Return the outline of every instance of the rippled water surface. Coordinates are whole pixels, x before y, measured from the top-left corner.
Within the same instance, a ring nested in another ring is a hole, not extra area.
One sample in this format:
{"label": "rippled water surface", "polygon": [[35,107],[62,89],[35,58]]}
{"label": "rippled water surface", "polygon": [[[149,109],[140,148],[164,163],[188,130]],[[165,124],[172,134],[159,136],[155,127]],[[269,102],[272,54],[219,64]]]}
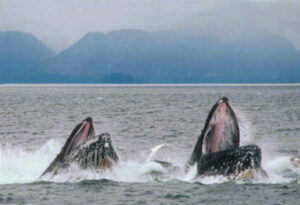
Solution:
{"label": "rippled water surface", "polygon": [[[147,86],[53,85],[1,85],[0,91],[0,203],[23,204],[184,204],[299,204],[300,192],[300,167],[291,163],[291,157],[300,157],[300,86],[203,86],[199,85],[189,86]],[[238,118],[241,131],[241,145],[257,143],[262,149],[262,166],[268,172],[269,178],[234,182],[222,177],[208,177],[194,180],[193,169],[189,174],[177,173],[170,173],[159,165],[152,162],[152,159],[166,160],[180,167],[185,163],[189,156],[205,122],[208,113],[214,103],[222,96],[227,96]],[[109,132],[112,136],[113,143],[120,158],[120,164],[110,173],[97,173],[79,170],[63,174],[51,179],[39,179],[40,175],[59,151],[75,125],[88,116],[93,117],[96,133]]]}

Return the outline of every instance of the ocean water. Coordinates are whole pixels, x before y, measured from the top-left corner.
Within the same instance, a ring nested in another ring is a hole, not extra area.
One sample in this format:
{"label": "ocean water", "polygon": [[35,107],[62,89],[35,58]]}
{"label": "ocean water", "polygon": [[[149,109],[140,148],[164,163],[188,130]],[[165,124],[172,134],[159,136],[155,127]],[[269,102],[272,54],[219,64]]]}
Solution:
{"label": "ocean water", "polygon": [[[300,192],[300,164],[292,163],[291,158],[300,156],[300,86],[266,86],[183,85],[179,86],[171,85],[162,86],[156,85],[45,85],[0,85],[0,204],[265,204],[299,204]],[[262,167],[268,172],[269,178],[256,177],[250,181],[232,181],[224,177],[217,176],[213,177],[195,178],[195,166],[186,174],[180,171],[170,171],[153,162],[154,158],[168,161],[181,168],[188,158],[201,131],[209,111],[215,102],[222,96],[227,96],[238,118],[241,132],[241,145],[256,144],[262,148]],[[60,150],[75,125],[88,116],[94,118],[95,133],[109,132],[121,162],[111,172],[101,173],[90,170],[80,170],[75,166],[66,172],[54,177],[38,178]]]}

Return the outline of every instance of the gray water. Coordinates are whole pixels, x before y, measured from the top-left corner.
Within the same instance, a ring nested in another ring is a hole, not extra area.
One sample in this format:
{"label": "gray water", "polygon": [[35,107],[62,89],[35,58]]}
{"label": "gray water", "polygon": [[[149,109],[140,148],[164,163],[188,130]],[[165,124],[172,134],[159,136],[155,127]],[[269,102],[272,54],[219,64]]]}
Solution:
{"label": "gray water", "polygon": [[[300,86],[203,86],[199,85],[189,86],[114,86],[86,85],[2,85],[0,91],[0,203],[17,204],[184,204],[299,204],[300,192],[300,168],[291,164],[290,158],[300,156]],[[227,96],[238,118],[241,130],[241,144],[258,144],[262,149],[262,165],[269,175],[267,179],[258,178],[252,181],[231,181],[223,177],[211,177],[194,179],[193,170],[186,175],[182,173],[170,174],[161,167],[153,163],[151,159],[159,159],[169,161],[181,167],[188,158],[205,122],[208,113],[214,103],[222,96]],[[91,171],[74,170],[51,179],[40,179],[39,176],[57,154],[75,125],[88,116],[93,117],[96,133],[108,132],[112,135],[113,144],[120,158],[120,164],[110,173],[95,173]]]}

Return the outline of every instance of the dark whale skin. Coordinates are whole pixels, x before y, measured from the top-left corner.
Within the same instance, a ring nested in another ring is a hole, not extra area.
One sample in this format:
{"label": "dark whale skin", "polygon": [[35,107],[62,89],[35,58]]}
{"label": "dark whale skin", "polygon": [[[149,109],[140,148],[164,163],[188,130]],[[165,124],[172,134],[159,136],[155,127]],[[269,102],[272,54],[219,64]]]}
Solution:
{"label": "dark whale skin", "polygon": [[256,145],[248,145],[237,148],[203,155],[197,164],[197,174],[206,176],[217,175],[223,175],[227,176],[232,175],[237,175],[242,172],[249,169],[256,169],[261,167],[261,149]]}
{"label": "dark whale skin", "polygon": [[103,133],[99,135],[95,136],[95,134],[92,117],[88,117],[77,125],[73,130],[61,150],[56,157],[45,170],[40,177],[46,174],[56,175],[58,173],[62,170],[67,169],[70,165],[74,163],[78,165],[82,169],[94,169],[102,171],[109,169],[111,170],[114,165],[116,165],[119,159],[117,154],[113,147],[111,137],[109,133]]}
{"label": "dark whale skin", "polygon": [[249,145],[240,147],[240,132],[237,118],[233,110],[228,101],[229,101],[227,97],[223,97],[214,104],[209,113],[204,127],[198,139],[191,155],[185,166],[186,173],[192,165],[197,164],[197,176],[210,176],[214,175],[233,176],[235,177],[241,174],[245,171],[257,170],[265,176],[267,176],[266,172],[261,167],[261,149],[256,145]]}

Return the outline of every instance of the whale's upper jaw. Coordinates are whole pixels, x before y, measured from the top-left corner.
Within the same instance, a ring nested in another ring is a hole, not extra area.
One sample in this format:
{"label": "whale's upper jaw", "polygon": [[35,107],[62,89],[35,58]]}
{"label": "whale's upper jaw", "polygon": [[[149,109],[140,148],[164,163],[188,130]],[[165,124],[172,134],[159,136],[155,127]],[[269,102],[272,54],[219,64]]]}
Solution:
{"label": "whale's upper jaw", "polygon": [[109,133],[103,133],[98,136],[98,139],[100,143],[101,148],[103,151],[102,159],[103,157],[103,159],[107,157],[111,158],[112,160],[116,162],[118,161],[118,157],[113,147],[111,137]]}
{"label": "whale's upper jaw", "polygon": [[228,97],[223,97],[215,104],[210,112],[206,122],[205,127],[203,131],[203,135],[202,154],[210,153],[215,152],[222,151],[239,147],[240,137],[239,128],[238,124],[237,119],[233,110],[228,102]]}
{"label": "whale's upper jaw", "polygon": [[192,165],[196,162],[200,160],[201,156],[205,154],[239,147],[240,138],[239,127],[235,114],[229,103],[228,97],[223,97],[217,101],[214,105],[210,111],[205,124],[204,128],[201,133],[194,148],[193,152],[189,160],[186,164],[187,168]]}
{"label": "whale's upper jaw", "polygon": [[81,168],[85,169],[90,168],[97,169],[101,170],[110,169],[118,162],[118,156],[113,147],[110,135],[109,133],[104,133],[94,137],[81,146],[80,147],[80,148],[73,152],[73,153],[70,160],[73,161],[77,162]]}
{"label": "whale's upper jaw", "polygon": [[112,147],[111,137],[109,133],[103,133],[99,135],[98,138],[98,139],[102,145],[102,147],[106,154],[108,154],[107,151],[108,153],[109,149],[113,148]]}
{"label": "whale's upper jaw", "polygon": [[62,149],[61,153],[64,157],[71,153],[73,151],[79,148],[80,146],[81,145],[85,143],[89,140],[92,139],[95,134],[93,123],[93,121],[91,117],[88,117],[81,122],[75,127],[67,140],[67,141],[63,148]]}
{"label": "whale's upper jaw", "polygon": [[217,104],[224,103],[228,103],[228,101],[229,101],[227,97],[226,98],[225,96],[221,98],[217,103]]}

